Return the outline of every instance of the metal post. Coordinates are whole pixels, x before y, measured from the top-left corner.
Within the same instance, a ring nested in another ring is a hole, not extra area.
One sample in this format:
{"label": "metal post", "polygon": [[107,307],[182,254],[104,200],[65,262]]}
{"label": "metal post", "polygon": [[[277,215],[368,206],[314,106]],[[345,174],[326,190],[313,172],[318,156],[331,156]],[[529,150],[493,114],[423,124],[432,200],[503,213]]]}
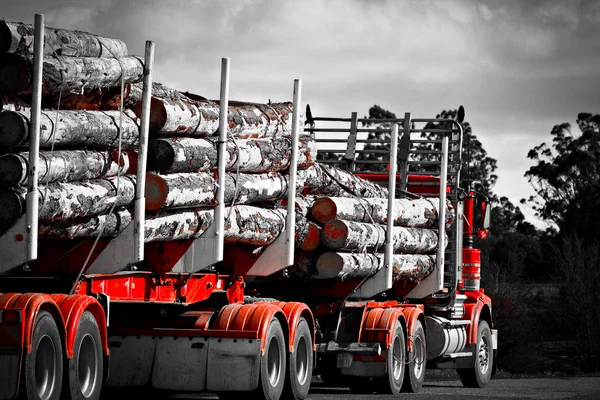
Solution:
{"label": "metal post", "polygon": [[445,262],[445,235],[446,213],[446,196],[448,161],[448,156],[449,138],[447,134],[445,134],[442,139],[442,153],[440,179],[439,204],[439,209],[438,216],[439,220],[438,233],[438,244],[436,261],[438,272],[438,287],[442,288],[443,286]]}
{"label": "metal post", "polygon": [[33,76],[33,84],[31,117],[29,159],[28,184],[28,191],[26,199],[27,227],[27,259],[30,261],[37,259],[38,241],[38,216],[39,212],[38,201],[38,173],[39,151],[40,128],[41,98],[43,66],[44,32],[44,14],[35,14],[34,41]]}
{"label": "metal post", "polygon": [[222,58],[221,73],[220,103],[219,126],[218,157],[218,167],[217,171],[218,175],[217,204],[215,212],[215,234],[216,238],[215,249],[216,261],[222,261],[224,257],[224,220],[225,208],[224,199],[226,167],[225,162],[226,146],[228,127],[228,112],[229,90],[229,82],[230,58]]}
{"label": "metal post", "polygon": [[288,201],[287,205],[286,228],[286,241],[287,249],[286,254],[287,258],[286,266],[290,266],[294,264],[295,236],[295,224],[296,226],[295,213],[296,183],[298,153],[299,119],[301,100],[302,81],[296,78],[294,81],[293,108],[292,123],[291,142],[292,140],[291,158],[289,170]]}
{"label": "metal post", "polygon": [[[384,265],[386,269],[386,290],[392,287],[393,277],[393,235],[395,208],[396,191],[397,169],[398,137],[398,124],[393,124],[391,132],[390,168],[388,186],[388,208],[386,234],[386,243],[384,259]],[[405,136],[408,132],[404,132]]]}
{"label": "metal post", "polygon": [[146,168],[147,162],[148,143],[150,112],[152,85],[152,78],[155,44],[151,41],[147,41],[145,49],[144,74],[141,117],[139,142],[137,174],[134,216],[134,243],[135,251],[134,258],[135,262],[141,262],[144,258],[145,209]]}

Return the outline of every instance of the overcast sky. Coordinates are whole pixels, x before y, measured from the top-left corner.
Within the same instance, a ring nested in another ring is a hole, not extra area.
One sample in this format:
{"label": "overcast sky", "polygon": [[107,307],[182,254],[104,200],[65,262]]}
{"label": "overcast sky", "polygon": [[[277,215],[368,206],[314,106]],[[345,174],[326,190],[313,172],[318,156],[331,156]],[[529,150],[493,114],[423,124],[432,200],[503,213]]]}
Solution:
{"label": "overcast sky", "polygon": [[550,139],[549,132],[556,123],[573,122],[580,111],[600,113],[600,1],[543,1],[439,0],[435,1],[335,0],[77,0],[1,0],[0,18],[32,24],[34,13],[44,13],[47,26],[88,31],[125,40],[132,54],[143,54],[145,40],[156,42],[155,80],[175,88],[218,99],[221,57],[231,57],[230,99],[260,102],[291,100],[293,79],[303,79],[303,103],[309,103],[315,116],[349,116],[353,110],[364,116],[374,103],[401,115],[410,111],[415,117],[433,117],[442,110],[465,105],[467,120],[491,157],[497,159],[499,180],[494,190],[500,196],[507,196],[515,203],[533,192],[523,175],[531,164],[525,156],[530,148]]}

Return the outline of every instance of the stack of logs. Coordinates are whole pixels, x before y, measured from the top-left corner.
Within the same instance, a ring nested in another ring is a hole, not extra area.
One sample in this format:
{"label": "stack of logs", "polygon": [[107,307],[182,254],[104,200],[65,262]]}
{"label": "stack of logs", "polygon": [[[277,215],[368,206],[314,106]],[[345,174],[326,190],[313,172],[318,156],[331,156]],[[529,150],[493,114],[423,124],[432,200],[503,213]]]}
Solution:
{"label": "stack of logs", "polygon": [[[83,32],[46,28],[45,35],[39,165],[39,203],[40,237],[70,240],[117,236],[132,220],[135,191],[143,61],[138,56],[129,56],[124,42]],[[153,83],[152,92],[146,190],[145,242],[193,239],[200,237],[213,222],[217,187],[215,176],[218,154],[219,103]],[[296,233],[297,261],[294,273],[304,278],[361,278],[377,271],[382,266],[388,193],[386,189],[342,170],[316,163],[316,146],[309,136],[300,135],[298,153]],[[262,104],[236,103],[229,104],[225,186],[226,218],[225,243],[263,246],[271,244],[284,229],[291,154],[292,103],[287,102]],[[33,27],[25,24],[0,22],[0,106],[0,234],[6,231],[24,214],[29,155],[26,150],[29,143]],[[394,270],[396,279],[422,279],[434,268],[437,236],[438,199],[397,200],[394,233]],[[452,222],[452,209],[448,208],[448,223]]]}

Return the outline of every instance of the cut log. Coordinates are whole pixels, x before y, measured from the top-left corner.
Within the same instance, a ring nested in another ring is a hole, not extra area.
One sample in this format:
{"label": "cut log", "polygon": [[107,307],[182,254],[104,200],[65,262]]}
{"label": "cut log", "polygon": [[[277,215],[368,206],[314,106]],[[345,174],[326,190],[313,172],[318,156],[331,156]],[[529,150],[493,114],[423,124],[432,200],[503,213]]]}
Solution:
{"label": "cut log", "polygon": [[[64,110],[58,112],[58,126],[54,126],[57,111],[45,111],[41,112],[40,131],[40,146],[45,147],[51,146],[53,141],[55,145],[68,145],[87,146],[101,148],[118,147],[119,135],[120,113],[116,111],[82,111]],[[30,114],[25,112],[9,112],[0,113],[0,145],[11,147],[23,146],[29,143]],[[122,114],[122,148],[131,149],[137,145],[139,138],[139,128],[134,116],[129,110]]]}
{"label": "cut log", "polygon": [[[62,220],[101,214],[109,211],[114,202],[118,208],[130,205],[133,201],[135,192],[135,176],[127,175],[119,178],[119,194],[116,190],[117,178],[100,179],[88,182],[64,183],[55,183],[38,189],[39,193],[39,219],[43,221]],[[0,204],[4,204],[0,211],[0,222],[11,225],[25,212],[25,201],[27,188],[19,187],[12,190],[5,190],[0,193]]]}
{"label": "cut log", "polygon": [[[101,37],[87,32],[75,31],[45,27],[44,34],[44,54],[48,55],[55,54],[61,56],[86,57],[120,57],[127,56],[128,53],[126,44],[120,40]],[[29,24],[15,23],[0,21],[0,53],[15,53],[23,55],[33,54],[34,26]]]}
{"label": "cut log", "polygon": [[[173,91],[168,91],[164,94],[168,97],[153,96],[151,102],[150,133],[161,136],[189,135],[199,137],[215,136],[219,126],[219,103],[207,100],[196,100],[182,94],[176,95]],[[255,104],[231,102],[228,108],[228,133],[238,138],[254,138],[275,137],[291,133],[292,103]],[[138,117],[141,113],[141,102],[135,109]]]}
{"label": "cut log", "polygon": [[[129,168],[129,153],[122,153],[120,163],[115,162],[118,157],[117,151],[67,150],[60,150],[51,152],[40,152],[39,157],[38,171],[39,183],[43,184],[59,182],[84,181],[115,176],[119,173],[124,174]],[[29,152],[11,153],[0,156],[0,186],[9,187],[27,184]]]}
{"label": "cut log", "polygon": [[306,252],[310,252],[318,248],[321,242],[321,228],[313,222],[307,220],[303,215],[296,213],[296,229],[295,236],[297,249]]}
{"label": "cut log", "polygon": [[[178,173],[166,175],[147,174],[146,193],[146,210],[155,211],[164,208],[185,208],[215,205],[217,188],[215,179],[208,173]],[[287,176],[275,173],[267,174],[236,174],[228,173],[225,179],[225,203],[245,204],[278,199],[287,195],[288,185]]]}
{"label": "cut log", "polygon": [[[141,58],[133,56],[114,58],[67,57],[60,56],[44,58],[43,69],[43,83],[42,91],[47,94],[61,91],[61,87],[64,92],[84,92],[85,90],[102,89],[120,86],[122,75],[125,83],[131,83],[141,81],[143,74],[143,62]],[[32,88],[32,57],[23,57],[9,54],[4,56],[0,69],[0,88],[11,93],[29,93]]]}
{"label": "cut log", "polygon": [[[340,220],[333,220],[325,224],[322,231],[322,241],[325,246],[332,250],[358,250],[362,251],[366,250],[383,251],[385,247],[386,239],[386,227],[382,225]],[[435,254],[438,243],[438,232],[430,229],[398,227],[393,228],[393,248],[394,252],[409,254]]]}
{"label": "cut log", "polygon": [[87,217],[70,221],[55,221],[51,223],[42,223],[39,228],[39,233],[40,237],[44,237],[62,239],[91,238],[96,238],[100,232],[100,228],[104,225],[102,230],[101,237],[116,237],[132,220],[132,214],[127,210],[121,210],[109,214]]}
{"label": "cut log", "polygon": [[20,193],[14,190],[0,190],[0,234],[1,234],[10,228],[25,211],[25,199]]}
{"label": "cut log", "polygon": [[[384,255],[380,253],[354,253],[328,252],[319,257],[316,268],[318,272],[313,278],[324,279],[361,279],[374,274],[380,269],[384,267]],[[398,255],[393,255],[393,278],[394,282],[402,281],[405,282],[417,282],[425,278],[431,274],[435,268],[435,256],[421,255],[400,254]]]}
{"label": "cut log", "polygon": [[377,197],[381,198],[387,197],[388,193],[387,189],[352,174],[331,166],[315,163],[314,165],[304,170],[299,170],[297,175],[299,183],[303,187],[302,194],[330,196],[356,197],[365,198]]}
{"label": "cut log", "polygon": [[295,277],[302,278],[306,279],[311,277],[317,273],[316,264],[319,256],[313,252],[296,252],[294,258],[294,264],[289,270],[290,275]]}
{"label": "cut log", "polygon": [[[216,169],[218,160],[217,144],[215,140],[196,138],[170,138],[153,140],[149,145],[148,162],[148,170],[168,173],[173,172],[185,172],[208,171]],[[288,168],[291,158],[291,140],[285,137],[273,139],[250,139],[228,140],[226,147],[226,170],[239,170],[243,172],[257,172],[280,171]],[[307,137],[300,137],[299,144],[298,164],[299,168],[306,168],[314,164],[316,157],[316,147],[314,142]]]}
{"label": "cut log", "polygon": [[[366,198],[324,197],[316,200],[311,209],[312,216],[319,222],[325,223],[333,219],[340,219],[359,222],[370,222],[378,224],[387,224],[387,216],[388,200],[384,198]],[[423,198],[419,199],[395,199],[395,208],[394,225],[399,226],[429,228],[436,228],[437,224],[439,204],[439,198]],[[451,202],[447,201],[446,206],[446,227],[454,221],[455,213]]]}
{"label": "cut log", "polygon": [[145,242],[164,241],[194,239],[200,237],[210,226],[214,220],[214,210],[209,209],[207,210],[184,210],[163,212],[155,216],[146,215],[145,228]]}
{"label": "cut log", "polygon": [[[285,210],[260,208],[252,206],[239,205],[231,207],[226,207],[225,212],[226,220],[224,238],[226,244],[233,244],[240,243],[258,246],[270,245],[284,229],[286,214]],[[214,221],[214,209],[198,210],[174,210],[163,212],[155,216],[146,216],[145,242],[193,239],[200,237]],[[304,240],[312,240],[312,233],[304,237],[297,232],[305,231],[305,227],[296,225],[296,246],[299,248],[311,246],[302,245]]]}

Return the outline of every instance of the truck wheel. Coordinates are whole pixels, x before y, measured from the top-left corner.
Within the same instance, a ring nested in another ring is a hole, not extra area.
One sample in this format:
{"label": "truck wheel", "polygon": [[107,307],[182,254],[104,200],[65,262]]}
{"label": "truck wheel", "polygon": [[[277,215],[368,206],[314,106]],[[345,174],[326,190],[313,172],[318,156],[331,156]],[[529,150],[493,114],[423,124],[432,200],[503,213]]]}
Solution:
{"label": "truck wheel", "polygon": [[97,400],[100,396],[103,373],[103,357],[100,334],[97,322],[91,312],[85,311],[82,315],[79,322],[75,339],[72,358],[68,359],[68,377],[67,381],[70,395],[72,400]]}
{"label": "truck wheel", "polygon": [[405,353],[406,345],[404,332],[401,323],[397,323],[393,333],[391,346],[387,350],[387,355],[386,359],[387,367],[387,373],[382,377],[374,377],[375,387],[378,393],[394,394],[398,394],[402,387],[405,373],[406,351]]}
{"label": "truck wheel", "polygon": [[426,356],[427,352],[426,345],[426,339],[424,330],[421,321],[416,321],[414,328],[414,333],[412,337],[412,352],[408,354],[408,361],[409,363],[406,368],[404,381],[402,387],[402,391],[415,393],[421,390],[425,378]]}
{"label": "truck wheel", "polygon": [[273,316],[266,336],[264,353],[261,357],[260,364],[260,369],[259,386],[256,390],[255,394],[257,398],[267,400],[278,400],[283,392],[286,368],[286,355],[285,340],[281,324],[277,318]]}
{"label": "truck wheel", "polygon": [[468,387],[483,388],[488,384],[491,378],[493,360],[492,337],[488,323],[484,320],[480,320],[477,332],[477,341],[476,352],[474,358],[474,368],[462,369],[457,370],[463,386]]}
{"label": "truck wheel", "polygon": [[63,366],[63,350],[60,335],[56,322],[50,313],[42,310],[37,313],[33,332],[31,353],[24,355],[24,384],[25,396],[27,399],[46,400],[58,400],[60,396],[62,384]]}
{"label": "truck wheel", "polygon": [[296,330],[296,335],[294,341],[294,353],[289,353],[288,362],[288,372],[283,395],[285,399],[301,400],[306,398],[310,388],[312,377],[313,361],[312,336],[307,322],[304,318],[300,318]]}

